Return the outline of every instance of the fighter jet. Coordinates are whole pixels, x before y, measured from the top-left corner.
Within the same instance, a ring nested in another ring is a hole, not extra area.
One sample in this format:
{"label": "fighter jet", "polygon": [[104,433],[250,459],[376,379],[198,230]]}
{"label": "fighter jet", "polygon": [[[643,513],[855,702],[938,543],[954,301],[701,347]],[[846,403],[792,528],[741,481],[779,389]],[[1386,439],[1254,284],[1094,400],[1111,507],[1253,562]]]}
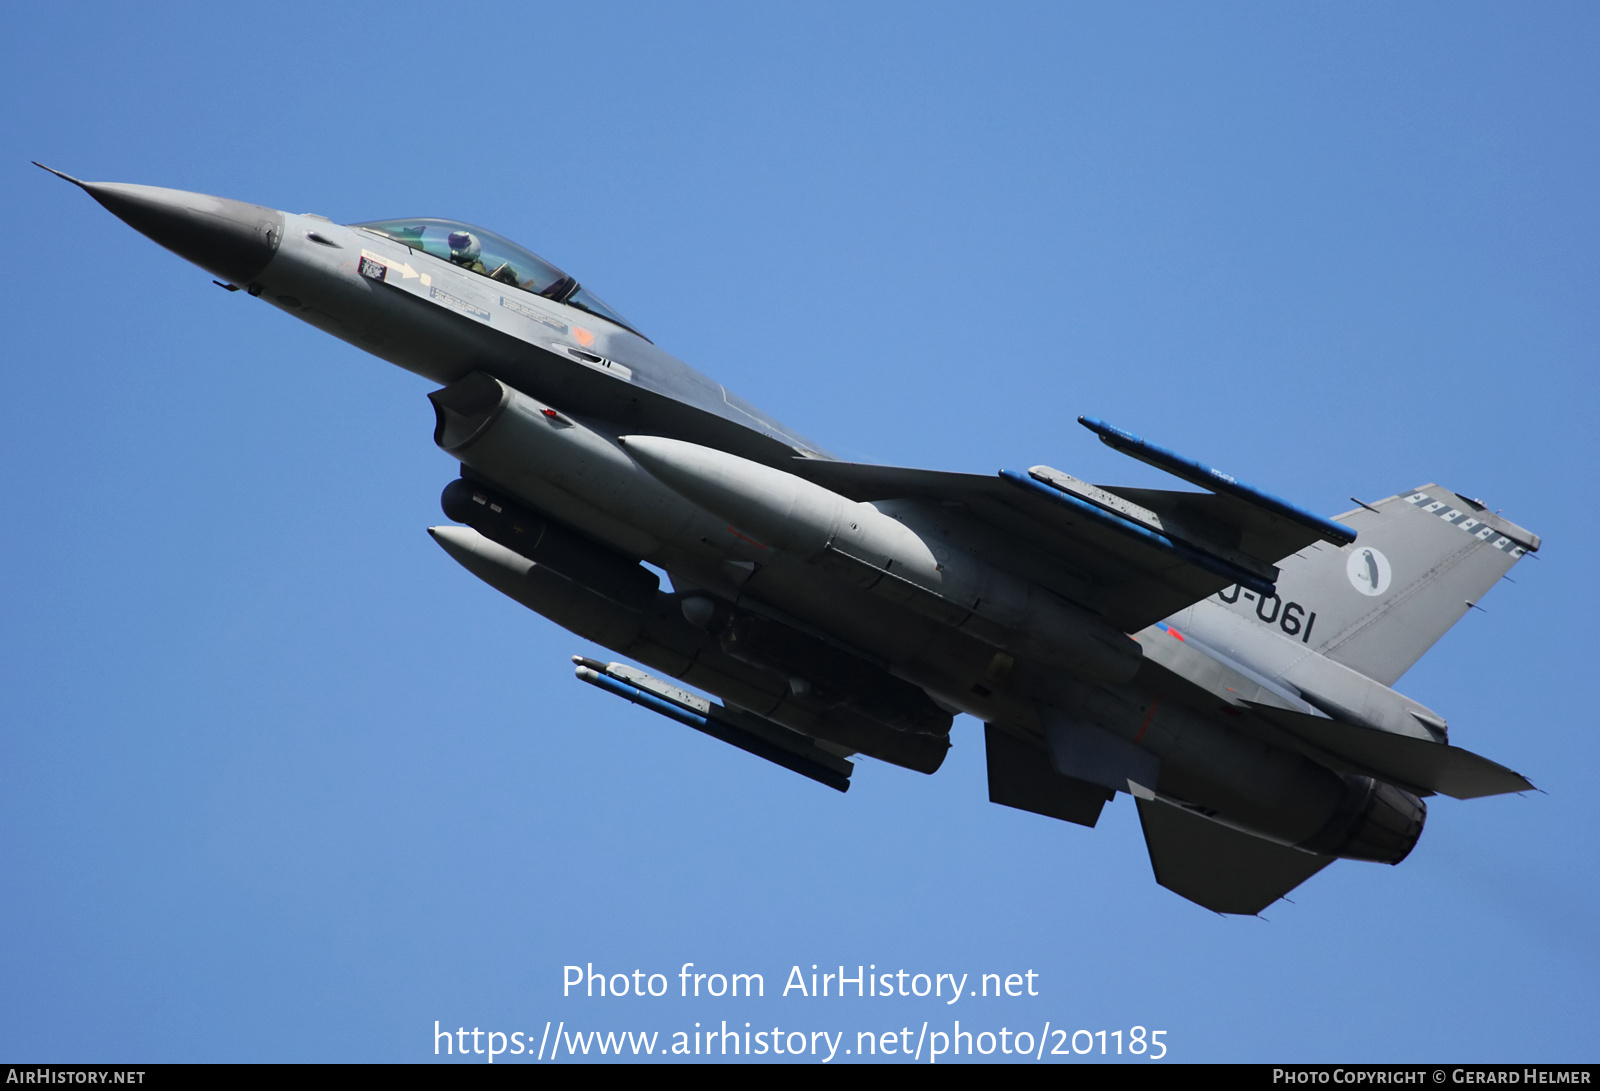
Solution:
{"label": "fighter jet", "polygon": [[580,680],[842,792],[860,755],[931,775],[944,762],[957,713],[982,722],[991,802],[1090,827],[1118,792],[1134,797],[1158,883],[1217,913],[1256,914],[1338,858],[1399,864],[1419,840],[1430,794],[1466,798],[1531,789],[1522,775],[1450,743],[1444,717],[1391,687],[1540,538],[1469,498],[1431,482],[1327,519],[1105,422],[1079,418],[1101,441],[1202,491],[1097,486],[1045,465],[984,475],[842,462],[664,351],[576,279],[501,235],[455,220],[421,217],[351,224],[168,188],[84,182],[54,171],[151,239],[257,300],[434,382],[435,442],[462,467],[442,493],[449,524],[428,529],[445,552],[488,585],[621,659],[574,656]]}

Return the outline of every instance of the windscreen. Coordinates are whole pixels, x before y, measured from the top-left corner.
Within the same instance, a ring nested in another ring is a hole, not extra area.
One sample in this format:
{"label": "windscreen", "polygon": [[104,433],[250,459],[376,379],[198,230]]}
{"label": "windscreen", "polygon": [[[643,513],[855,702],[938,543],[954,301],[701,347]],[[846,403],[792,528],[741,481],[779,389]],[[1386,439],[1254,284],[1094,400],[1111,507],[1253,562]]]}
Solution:
{"label": "windscreen", "polygon": [[565,274],[536,255],[494,233],[468,224],[436,218],[416,218],[357,224],[353,226],[374,232],[510,286],[541,295],[570,281]]}
{"label": "windscreen", "polygon": [[373,232],[509,286],[574,306],[643,336],[618,313],[570,277],[535,254],[490,231],[457,221],[425,217],[354,224],[350,226]]}

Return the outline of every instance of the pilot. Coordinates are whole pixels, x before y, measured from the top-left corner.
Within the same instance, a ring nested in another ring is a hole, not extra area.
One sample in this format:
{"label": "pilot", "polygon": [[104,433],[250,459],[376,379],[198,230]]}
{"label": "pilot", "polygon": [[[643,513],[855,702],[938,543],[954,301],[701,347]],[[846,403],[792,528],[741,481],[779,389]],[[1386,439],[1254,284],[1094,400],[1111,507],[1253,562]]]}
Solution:
{"label": "pilot", "polygon": [[464,231],[455,231],[448,234],[447,241],[450,251],[450,259],[452,263],[480,274],[486,274],[487,270],[481,259],[481,242],[474,234]]}
{"label": "pilot", "polygon": [[449,233],[447,240],[450,250],[450,259],[453,263],[477,273],[483,274],[513,287],[521,287],[521,282],[509,261],[503,262],[491,272],[482,260],[480,240],[473,234],[464,230]]}

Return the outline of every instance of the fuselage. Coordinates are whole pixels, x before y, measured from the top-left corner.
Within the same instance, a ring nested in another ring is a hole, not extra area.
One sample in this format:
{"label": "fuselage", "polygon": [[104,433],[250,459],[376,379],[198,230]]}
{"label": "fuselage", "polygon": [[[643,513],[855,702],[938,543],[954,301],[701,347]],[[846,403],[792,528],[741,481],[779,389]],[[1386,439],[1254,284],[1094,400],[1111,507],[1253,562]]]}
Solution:
{"label": "fuselage", "polygon": [[[1234,588],[1138,633],[1123,635],[1048,584],[1048,562],[952,506],[900,499],[840,510],[883,523],[885,569],[913,554],[927,566],[898,583],[856,579],[821,538],[812,553],[775,544],[711,501],[695,501],[627,443],[627,437],[661,437],[729,458],[734,476],[752,465],[790,476],[798,459],[827,459],[828,454],[631,330],[594,311],[494,278],[484,261],[455,262],[371,229],[245,205],[208,214],[234,218],[237,240],[226,261],[174,244],[149,224],[169,202],[184,225],[193,218],[180,191],[84,186],[114,213],[275,308],[438,385],[439,444],[461,461],[471,481],[566,528],[627,563],[645,562],[670,574],[674,592],[631,612],[606,597],[576,599],[562,588],[526,593],[522,601],[571,629],[775,721],[926,772],[937,766],[950,713],[965,713],[1048,749],[1087,725],[1127,748],[1102,788],[1154,794],[1259,837],[1321,853],[1398,861],[1410,850],[1423,821],[1417,800],[1414,827],[1374,847],[1360,833],[1371,809],[1372,781],[1278,745],[1254,726],[1253,694],[1307,708],[1304,691],[1329,692],[1382,728],[1429,739],[1426,709],[1312,651],[1302,635],[1316,603],[1282,604],[1270,622],[1251,627]],[[456,556],[508,594],[524,594],[492,549],[469,546]],[[157,209],[140,222],[117,202]],[[250,270],[263,237],[270,252],[261,268]],[[894,731],[917,741],[897,750]],[[839,677],[866,679],[854,690]]]}
{"label": "fuselage", "polygon": [[[1003,652],[1014,665],[997,677],[995,645],[845,583],[782,550],[774,550],[638,469],[619,438],[638,433],[672,437],[785,470],[796,456],[827,457],[822,450],[630,330],[578,309],[510,287],[367,230],[289,214],[278,253],[256,279],[266,302],[384,359],[447,387],[476,372],[493,376],[539,406],[570,417],[573,427],[541,429],[540,457],[467,465],[520,500],[619,550],[666,570],[680,594],[702,592],[735,609],[750,608],[800,623],[925,692],[949,709],[1043,740],[1054,717],[1081,718],[1152,753],[1159,761],[1158,783],[1148,787],[1286,844],[1307,844],[1322,835],[1348,793],[1348,778],[1300,755],[1257,740],[1237,722],[1251,713],[1220,699],[1206,702],[1141,678],[1085,677],[1054,658]],[[875,505],[939,551],[959,550],[978,559],[1006,553],[1006,544],[981,527],[965,526],[959,512],[898,500]],[[1320,661],[1287,633],[1268,630],[1249,641],[1243,655],[1270,661],[1260,673],[1271,679]],[[1191,645],[1211,634],[1231,645],[1227,604],[1209,599],[1184,612]],[[1180,639],[1171,625],[1136,634],[1140,644],[1158,649]],[[1244,688],[1227,665],[1207,665],[1224,693]],[[1366,686],[1365,704],[1382,707],[1386,687]],[[1400,699],[1391,718],[1410,731]]]}

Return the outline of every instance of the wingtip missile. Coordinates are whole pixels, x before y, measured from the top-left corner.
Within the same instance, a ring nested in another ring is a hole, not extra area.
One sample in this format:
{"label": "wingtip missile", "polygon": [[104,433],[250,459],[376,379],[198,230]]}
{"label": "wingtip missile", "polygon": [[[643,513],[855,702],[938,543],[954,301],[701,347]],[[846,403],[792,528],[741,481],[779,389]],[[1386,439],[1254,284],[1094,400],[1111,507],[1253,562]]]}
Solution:
{"label": "wingtip missile", "polygon": [[1140,436],[1095,418],[1080,414],[1078,422],[1098,435],[1102,442],[1118,451],[1213,492],[1228,494],[1273,514],[1302,525],[1330,543],[1341,547],[1353,543],[1357,536],[1356,531],[1246,484],[1219,470],[1148,442]]}

